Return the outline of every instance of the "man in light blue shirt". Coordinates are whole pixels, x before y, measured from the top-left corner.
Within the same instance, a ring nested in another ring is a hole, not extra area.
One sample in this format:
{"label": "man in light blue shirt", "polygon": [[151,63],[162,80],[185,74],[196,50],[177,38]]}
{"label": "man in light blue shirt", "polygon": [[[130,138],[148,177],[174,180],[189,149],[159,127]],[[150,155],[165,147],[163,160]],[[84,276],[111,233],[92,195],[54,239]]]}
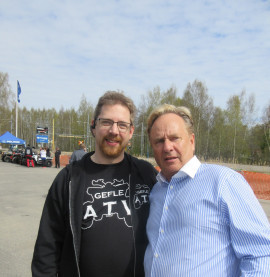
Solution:
{"label": "man in light blue shirt", "polygon": [[147,226],[147,233],[149,241],[144,260],[145,272],[145,277],[211,276],[215,277],[230,276],[270,276],[270,226],[267,218],[263,210],[249,185],[240,174],[226,167],[207,164],[201,164],[194,154],[195,150],[195,138],[192,117],[189,110],[185,107],[179,107],[165,104],[155,109],[148,118],[148,134],[157,164],[161,167],[161,171],[157,177],[158,181],[151,192],[150,199],[151,206]]}

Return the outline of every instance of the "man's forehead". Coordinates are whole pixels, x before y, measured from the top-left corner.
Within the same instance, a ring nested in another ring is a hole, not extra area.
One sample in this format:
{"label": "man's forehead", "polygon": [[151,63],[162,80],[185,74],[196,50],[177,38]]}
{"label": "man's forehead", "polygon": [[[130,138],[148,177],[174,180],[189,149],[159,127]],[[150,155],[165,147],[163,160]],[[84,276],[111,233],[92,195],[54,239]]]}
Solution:
{"label": "man's forehead", "polygon": [[155,132],[162,133],[164,133],[165,132],[169,134],[170,133],[177,132],[179,129],[179,123],[176,121],[167,121],[159,122],[161,121],[156,121],[153,125],[151,129]]}
{"label": "man's forehead", "polygon": [[129,116],[130,118],[130,113],[129,109],[125,106],[120,104],[114,104],[110,105],[106,104],[107,105],[103,105],[101,109],[100,114],[109,114],[116,115],[115,112],[116,109],[119,110],[117,114],[118,116],[119,112],[124,113],[125,116]]}
{"label": "man's forehead", "polygon": [[150,136],[158,137],[159,138],[168,137],[172,137],[181,136],[188,133],[188,132],[184,124],[178,124],[181,122],[172,120],[170,121],[156,122],[153,125],[150,132]]}
{"label": "man's forehead", "polygon": [[163,128],[160,126],[156,126],[151,130],[150,134],[153,139],[154,139],[158,138],[156,139],[167,138],[165,137],[169,138],[177,136],[179,136],[179,132],[178,129],[174,128],[167,127]]}
{"label": "man's forehead", "polygon": [[155,132],[154,136],[160,138],[170,137],[174,137],[179,135],[179,132],[177,132],[173,130],[168,129],[170,130],[166,131],[164,130],[160,130],[158,131],[157,129],[157,132]]}

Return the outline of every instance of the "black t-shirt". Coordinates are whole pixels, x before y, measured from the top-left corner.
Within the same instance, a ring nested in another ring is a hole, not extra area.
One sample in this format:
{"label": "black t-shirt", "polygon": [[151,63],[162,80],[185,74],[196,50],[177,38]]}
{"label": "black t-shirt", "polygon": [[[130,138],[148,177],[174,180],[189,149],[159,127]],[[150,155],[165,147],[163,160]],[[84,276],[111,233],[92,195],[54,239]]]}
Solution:
{"label": "black t-shirt", "polygon": [[133,276],[134,264],[134,256],[133,233],[130,209],[129,184],[129,178],[130,170],[128,161],[125,159],[120,163],[109,165],[104,165],[96,164],[87,158],[85,165],[87,172],[91,172],[85,185],[85,192],[83,206],[81,237],[80,264],[81,277],[129,277]]}
{"label": "black t-shirt", "polygon": [[32,149],[30,147],[26,147],[25,151],[25,155],[31,155],[32,157]]}

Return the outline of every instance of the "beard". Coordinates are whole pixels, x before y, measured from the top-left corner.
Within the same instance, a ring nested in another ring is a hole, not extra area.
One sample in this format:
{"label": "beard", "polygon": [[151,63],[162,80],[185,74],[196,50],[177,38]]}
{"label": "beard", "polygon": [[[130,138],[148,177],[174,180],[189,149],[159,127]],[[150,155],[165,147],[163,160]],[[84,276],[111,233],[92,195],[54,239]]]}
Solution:
{"label": "beard", "polygon": [[[123,139],[119,136],[106,136],[100,141],[98,145],[99,145],[100,150],[104,155],[105,156],[109,158],[115,158],[119,156],[124,150],[126,146],[127,145],[123,145]],[[106,140],[110,140],[118,142],[117,146],[111,146],[107,144]]]}

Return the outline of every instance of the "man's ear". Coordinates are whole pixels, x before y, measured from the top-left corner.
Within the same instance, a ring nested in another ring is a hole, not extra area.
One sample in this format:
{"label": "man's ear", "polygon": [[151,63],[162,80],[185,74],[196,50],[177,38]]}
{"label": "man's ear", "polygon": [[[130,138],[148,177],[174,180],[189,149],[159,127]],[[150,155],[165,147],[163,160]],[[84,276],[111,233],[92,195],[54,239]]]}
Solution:
{"label": "man's ear", "polygon": [[93,136],[94,138],[95,136],[95,126],[96,128],[95,120],[92,120],[90,128],[91,132]]}
{"label": "man's ear", "polygon": [[190,137],[190,141],[192,145],[193,149],[193,154],[195,154],[195,135],[193,132]]}

